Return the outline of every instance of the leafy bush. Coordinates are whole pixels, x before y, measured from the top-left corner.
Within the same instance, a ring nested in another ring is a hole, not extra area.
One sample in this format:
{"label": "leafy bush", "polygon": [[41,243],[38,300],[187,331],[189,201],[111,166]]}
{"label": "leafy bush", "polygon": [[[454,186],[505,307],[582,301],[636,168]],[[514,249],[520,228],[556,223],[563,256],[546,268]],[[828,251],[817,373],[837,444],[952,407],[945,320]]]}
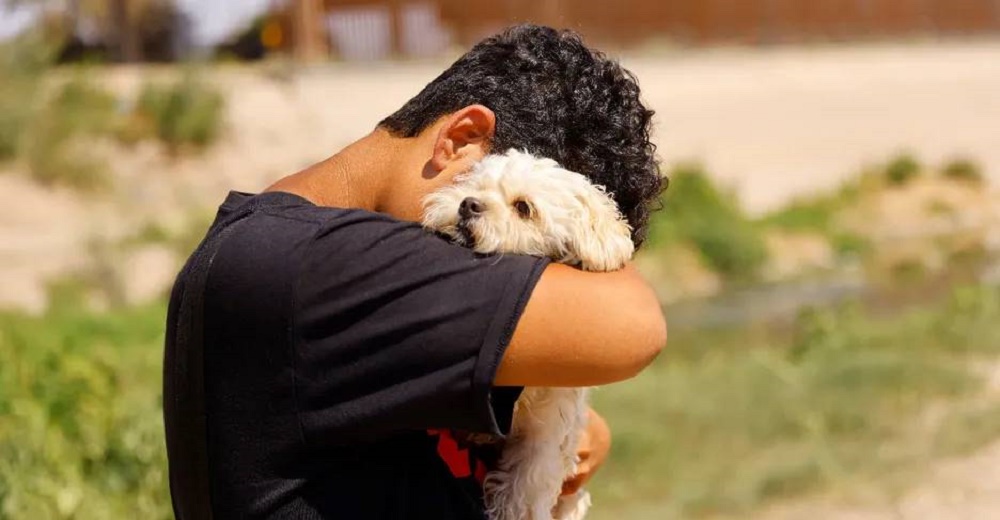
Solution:
{"label": "leafy bush", "polygon": [[921,165],[917,159],[912,155],[907,153],[902,153],[890,160],[886,165],[884,170],[886,182],[892,186],[901,186],[920,175]]}
{"label": "leafy bush", "polygon": [[864,194],[880,189],[883,185],[880,173],[869,170],[864,170],[835,189],[828,192],[799,197],[782,207],[763,216],[757,223],[765,229],[777,229],[787,231],[815,233],[825,237],[837,253],[852,255],[866,252],[872,246],[865,238],[856,233],[846,229],[838,223],[839,217],[856,206]]}
{"label": "leafy bush", "polygon": [[161,304],[107,314],[85,311],[79,300],[67,296],[55,300],[56,306],[43,317],[32,317],[10,312],[0,313],[0,418],[0,517],[34,519],[63,518],[98,519],[136,517],[158,519],[170,518],[159,386],[162,351],[162,326],[165,306]]}
{"label": "leafy bush", "polygon": [[166,246],[177,253],[179,257],[187,257],[194,251],[204,238],[208,229],[214,220],[215,215],[207,212],[196,212],[189,214],[181,226],[174,228],[167,228],[156,222],[149,222],[138,228],[135,234],[125,239],[122,245],[149,244],[161,244]]}
{"label": "leafy bush", "polygon": [[833,197],[819,196],[815,197],[795,199],[787,205],[763,217],[760,222],[765,226],[792,231],[812,231],[822,233],[828,233],[833,226],[835,213],[840,209],[839,205]]}
{"label": "leafy bush", "polygon": [[109,134],[114,125],[117,101],[114,96],[91,82],[80,73],[58,88],[57,92],[37,111],[24,139],[23,151],[31,176],[43,184],[51,185],[58,184],[91,191],[105,187],[110,183],[106,163],[93,153],[91,146],[93,139]]}
{"label": "leafy bush", "polygon": [[0,43],[0,121],[0,160],[8,160],[13,158],[19,153],[22,136],[31,122],[34,111],[39,102],[43,73],[52,61],[52,50],[33,38],[24,37]]}
{"label": "leafy bush", "polygon": [[964,181],[976,183],[983,183],[984,177],[981,168],[976,162],[966,158],[956,158],[946,163],[942,170],[942,174],[947,178],[960,181]]}
{"label": "leafy bush", "polygon": [[824,234],[829,234],[835,232],[836,217],[839,212],[849,207],[857,202],[863,190],[867,188],[869,174],[863,173],[856,178],[843,183],[839,188],[828,192],[795,198],[791,202],[761,218],[759,222],[766,227],[771,227],[791,231],[809,231]]}
{"label": "leafy bush", "polygon": [[998,316],[1000,316],[1000,293],[995,288],[987,286],[970,286],[955,289],[945,304],[944,309],[935,321],[935,336],[944,339],[952,350],[964,352],[1000,352],[1000,329],[997,325]]}
{"label": "leafy bush", "polygon": [[25,37],[0,45],[0,113],[0,160],[23,158],[29,174],[36,180],[48,185],[60,184],[86,190],[93,190],[107,185],[106,165],[92,151],[92,140],[109,133],[114,124],[116,101],[112,95],[88,80],[84,70],[77,71],[68,81],[49,88],[46,73],[53,64],[53,53],[44,43],[31,37]]}
{"label": "leafy bush", "polygon": [[87,144],[73,139],[71,135],[60,133],[58,128],[53,128],[43,123],[38,133],[29,139],[24,153],[30,176],[43,185],[61,185],[87,192],[99,191],[109,186],[111,180],[107,173],[107,163],[93,154]]}
{"label": "leafy bush", "polygon": [[712,268],[728,277],[736,279],[748,279],[754,277],[766,260],[767,252],[763,237],[742,211],[734,197],[721,191],[712,181],[701,166],[694,164],[677,166],[670,174],[670,186],[665,195],[663,209],[654,218],[650,234],[650,246],[655,248],[679,241],[692,244]]}
{"label": "leafy bush", "polygon": [[98,134],[106,133],[113,127],[116,111],[117,99],[111,93],[88,80],[81,69],[71,79],[62,85],[48,105],[63,116],[62,124],[72,131],[81,133]]}
{"label": "leafy bush", "polygon": [[156,137],[166,144],[174,154],[186,146],[203,147],[215,142],[221,131],[224,114],[224,98],[218,90],[200,80],[193,74],[189,73],[180,80],[170,84],[149,84],[145,85],[138,99],[135,116],[151,122]]}

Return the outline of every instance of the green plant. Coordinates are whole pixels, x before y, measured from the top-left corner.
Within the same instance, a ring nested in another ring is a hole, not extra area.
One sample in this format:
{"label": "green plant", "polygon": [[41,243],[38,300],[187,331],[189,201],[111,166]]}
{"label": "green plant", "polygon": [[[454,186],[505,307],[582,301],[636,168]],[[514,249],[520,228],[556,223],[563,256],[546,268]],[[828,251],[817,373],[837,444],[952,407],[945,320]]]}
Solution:
{"label": "green plant", "polygon": [[29,140],[24,153],[29,173],[33,179],[45,185],[61,185],[87,192],[100,191],[108,187],[111,181],[107,173],[107,164],[92,153],[85,143],[72,140],[71,136],[59,133],[45,126],[41,135],[34,136]]}
{"label": "green plant", "polygon": [[786,231],[814,233],[824,236],[837,253],[843,255],[852,255],[861,254],[869,250],[871,245],[865,238],[854,232],[845,229],[838,222],[840,216],[856,206],[864,193],[873,189],[877,181],[870,172],[864,171],[829,192],[796,198],[786,205],[765,215],[756,222],[764,229],[776,229]]}
{"label": "green plant", "polygon": [[[838,488],[882,491],[887,475],[911,474],[930,459],[983,446],[1000,436],[995,406],[988,407],[989,415],[974,426],[983,380],[970,366],[982,359],[992,360],[1000,341],[1000,294],[995,288],[959,288],[949,303],[880,318],[859,305],[807,310],[791,324],[771,327],[741,326],[732,329],[675,331],[668,353],[634,380],[594,392],[595,408],[606,417],[615,434],[611,458],[590,487],[595,496],[595,518],[684,518],[722,512],[753,518],[751,511],[773,498]],[[949,414],[930,432],[924,421],[927,407],[942,405],[968,413]]]}
{"label": "green plant", "polygon": [[833,232],[830,238],[834,251],[842,255],[860,255],[871,251],[872,245],[869,240],[855,233],[849,232],[841,232]]}
{"label": "green plant", "polygon": [[225,107],[223,96],[218,90],[201,80],[192,73],[188,73],[180,80],[167,84],[146,84],[139,97],[136,109],[136,116],[151,121],[156,137],[166,144],[174,154],[186,146],[203,147],[215,142],[221,131]]}
{"label": "green plant", "polygon": [[815,232],[826,235],[834,233],[836,229],[836,218],[839,213],[857,203],[863,191],[869,183],[868,178],[869,174],[863,173],[843,183],[837,188],[832,191],[794,198],[786,205],[763,216],[758,222],[768,228],[774,228],[792,231],[802,231]]}
{"label": "green plant", "polygon": [[795,199],[785,206],[773,212],[766,215],[760,220],[761,224],[767,227],[793,231],[812,231],[825,234],[831,230],[836,212],[840,209],[839,203],[831,197],[818,196],[816,197]]}
{"label": "green plant", "polygon": [[86,69],[79,69],[69,80],[62,84],[54,97],[48,103],[51,108],[59,112],[62,117],[61,122],[71,131],[90,134],[105,134],[110,131],[114,124],[117,106],[117,100],[115,96],[89,79]]}
{"label": "green plant", "polygon": [[72,518],[91,519],[139,517],[157,519],[172,518],[169,504],[159,390],[164,304],[106,313],[88,312],[71,289],[63,287],[46,316],[33,317],[11,312],[0,313],[0,419],[0,518]]}
{"label": "green plant", "polygon": [[1000,315],[1000,292],[989,286],[968,286],[955,289],[945,303],[942,311],[934,321],[934,335],[946,341],[951,350],[963,352],[984,352],[991,353],[1000,351],[1000,329],[996,321]]}
{"label": "green plant", "polygon": [[83,190],[96,190],[109,184],[105,163],[93,152],[93,140],[107,134],[113,126],[116,115],[116,98],[89,80],[84,69],[74,72],[68,80],[54,84],[48,73],[54,62],[53,47],[34,33],[0,44],[0,127],[0,161],[22,157],[32,178],[46,185],[64,185]]}
{"label": "green plant", "polygon": [[42,88],[43,74],[52,61],[52,49],[36,37],[26,36],[0,43],[0,92],[0,161],[12,159],[19,153],[22,137],[30,123],[37,106]]}
{"label": "green plant", "polygon": [[110,179],[106,172],[108,168],[103,159],[93,152],[92,145],[94,139],[108,134],[113,127],[116,115],[116,100],[114,96],[87,79],[81,71],[59,87],[43,107],[36,111],[23,139],[22,152],[32,177],[42,183],[49,185],[60,184],[87,191],[94,191],[108,186]]}
{"label": "green plant", "polygon": [[192,253],[204,238],[207,231],[214,220],[214,214],[201,212],[196,212],[189,214],[181,227],[168,229],[156,222],[151,222],[139,227],[135,234],[125,239],[122,244],[124,246],[140,244],[161,244],[165,245],[177,253],[181,257],[186,257]]}
{"label": "green plant", "polygon": [[919,176],[922,167],[918,160],[912,155],[908,153],[901,153],[890,160],[886,165],[884,169],[884,176],[887,183],[892,186],[900,186],[905,184]]}
{"label": "green plant", "polygon": [[954,180],[976,183],[981,183],[985,180],[982,171],[979,165],[970,159],[960,157],[951,160],[945,164],[942,170],[942,174],[947,178]]}
{"label": "green plant", "polygon": [[692,244],[713,269],[732,279],[749,279],[755,276],[767,258],[767,250],[761,233],[745,215],[733,196],[722,191],[715,185],[701,166],[696,164],[681,164],[670,173],[670,186],[664,197],[664,207],[654,218],[650,233],[650,244],[652,248],[668,246],[679,241]]}

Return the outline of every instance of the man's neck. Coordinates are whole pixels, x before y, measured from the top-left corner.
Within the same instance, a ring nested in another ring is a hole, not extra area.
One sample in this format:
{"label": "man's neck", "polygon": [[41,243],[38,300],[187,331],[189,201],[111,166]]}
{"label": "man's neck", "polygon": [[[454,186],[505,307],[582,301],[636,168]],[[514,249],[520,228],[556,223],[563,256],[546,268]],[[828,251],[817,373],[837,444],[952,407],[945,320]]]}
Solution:
{"label": "man's neck", "polygon": [[383,129],[378,129],[346,147],[331,157],[299,172],[281,179],[265,190],[289,192],[303,197],[320,206],[364,209],[371,211],[379,211],[383,204],[392,173],[398,169],[398,154],[402,151],[399,141]]}

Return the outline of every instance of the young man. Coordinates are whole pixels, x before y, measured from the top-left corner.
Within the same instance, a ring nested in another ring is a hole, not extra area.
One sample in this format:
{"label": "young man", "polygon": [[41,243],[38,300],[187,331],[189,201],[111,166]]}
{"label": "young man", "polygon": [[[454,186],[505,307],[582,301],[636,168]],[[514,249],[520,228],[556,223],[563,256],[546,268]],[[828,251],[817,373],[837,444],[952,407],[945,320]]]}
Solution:
{"label": "young man", "polygon": [[[481,42],[375,130],[327,160],[281,180],[260,195],[231,193],[207,236],[179,276],[171,296],[164,373],[164,406],[173,504],[177,518],[419,519],[480,519],[484,517],[481,480],[495,454],[462,442],[464,433],[506,434],[522,386],[586,386],[610,383],[634,376],[658,354],[666,340],[665,324],[654,294],[631,267],[615,273],[588,273],[528,256],[481,257],[420,229],[421,197],[447,183],[489,152],[515,147],[554,159],[609,189],[642,242],[650,210],[662,188],[649,137],[651,112],[641,103],[635,79],[618,65],[586,47],[575,34],[525,24]],[[605,456],[608,444],[605,423],[593,414],[580,475],[565,485],[570,492],[583,483]]]}

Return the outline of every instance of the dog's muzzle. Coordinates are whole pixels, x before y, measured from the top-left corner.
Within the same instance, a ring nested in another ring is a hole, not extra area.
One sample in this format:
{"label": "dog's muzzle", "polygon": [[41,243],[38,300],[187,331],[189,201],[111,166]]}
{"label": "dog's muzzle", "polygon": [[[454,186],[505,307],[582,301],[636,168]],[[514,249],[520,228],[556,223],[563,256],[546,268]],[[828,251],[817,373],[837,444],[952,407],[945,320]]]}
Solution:
{"label": "dog's muzzle", "polygon": [[475,238],[471,228],[471,219],[461,218],[456,226],[463,245],[470,246],[475,245]]}
{"label": "dog's muzzle", "polygon": [[475,237],[472,231],[471,226],[472,221],[478,218],[485,211],[485,205],[481,200],[474,197],[466,197],[460,204],[458,212],[459,216],[457,227],[461,237],[466,245],[475,245]]}

